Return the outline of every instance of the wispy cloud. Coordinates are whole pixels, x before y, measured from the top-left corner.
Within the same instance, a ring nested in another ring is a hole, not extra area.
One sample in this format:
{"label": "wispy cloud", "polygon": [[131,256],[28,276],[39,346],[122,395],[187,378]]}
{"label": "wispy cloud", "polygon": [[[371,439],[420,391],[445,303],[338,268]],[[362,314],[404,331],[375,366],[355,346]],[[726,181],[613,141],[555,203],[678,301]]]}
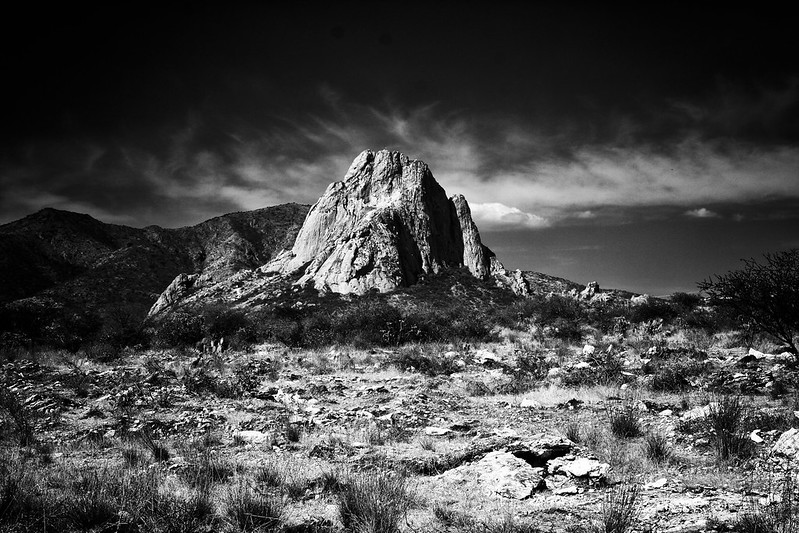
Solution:
{"label": "wispy cloud", "polygon": [[[603,216],[612,209],[672,207],[672,214],[707,218],[716,214],[706,206],[799,198],[799,147],[785,144],[761,144],[702,136],[691,125],[712,120],[718,123],[734,102],[719,110],[687,104],[673,106],[688,124],[681,134],[665,142],[636,141],[643,126],[624,116],[617,119],[619,134],[603,142],[581,138],[570,126],[560,131],[544,131],[514,116],[476,115],[435,103],[407,108],[389,103],[379,105],[350,102],[332,86],[320,86],[319,98],[324,108],[311,114],[276,116],[269,124],[243,126],[199,113],[187,115],[185,122],[161,137],[147,142],[119,139],[74,141],[62,145],[33,145],[23,159],[0,161],[0,209],[6,222],[46,205],[86,211],[104,220],[143,224],[182,225],[230,211],[251,209],[292,201],[312,203],[329,183],[342,178],[352,158],[365,148],[392,148],[427,162],[433,173],[449,194],[463,193],[470,202],[476,221],[483,228],[538,228],[571,220],[575,223]],[[799,84],[765,98],[767,109],[782,109],[794,103]]]}
{"label": "wispy cloud", "polygon": [[483,229],[492,230],[496,229],[531,228],[541,228],[549,225],[549,221],[544,218],[531,213],[524,212],[517,208],[508,206],[500,203],[474,203],[470,205],[473,218],[478,226]]}
{"label": "wispy cloud", "polygon": [[703,207],[695,209],[686,211],[684,214],[689,217],[698,218],[720,218],[720,214]]}

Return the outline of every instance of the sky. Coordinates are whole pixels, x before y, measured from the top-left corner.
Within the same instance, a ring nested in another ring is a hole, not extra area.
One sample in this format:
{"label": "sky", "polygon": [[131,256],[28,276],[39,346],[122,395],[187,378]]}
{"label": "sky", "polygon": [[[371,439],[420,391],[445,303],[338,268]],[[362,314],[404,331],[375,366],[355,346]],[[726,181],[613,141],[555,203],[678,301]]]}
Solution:
{"label": "sky", "polygon": [[654,4],[613,8],[576,3],[304,3],[248,4],[199,2],[177,8],[142,5],[30,7],[5,17],[0,37],[5,105],[0,130],[0,224],[48,207],[87,213],[102,221],[141,227],[152,224],[168,227],[191,225],[221,214],[290,202],[313,203],[362,150],[388,148],[425,161],[448,194],[465,194],[484,241],[508,268],[538,271],[576,281],[658,295],[695,290],[697,281],[741,267],[740,259],[799,246],[799,66],[796,60],[793,18],[773,6],[755,4],[739,10],[722,5]]}

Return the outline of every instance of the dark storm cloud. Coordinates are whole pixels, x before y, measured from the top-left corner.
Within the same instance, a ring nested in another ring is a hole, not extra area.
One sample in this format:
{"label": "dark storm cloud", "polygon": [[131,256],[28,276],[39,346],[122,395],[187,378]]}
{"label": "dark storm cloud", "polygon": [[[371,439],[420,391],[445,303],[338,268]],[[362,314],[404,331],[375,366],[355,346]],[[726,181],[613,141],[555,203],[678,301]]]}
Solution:
{"label": "dark storm cloud", "polygon": [[605,207],[627,208],[662,205],[685,206],[680,212],[703,213],[703,204],[765,201],[774,198],[799,198],[799,149],[793,146],[739,141],[707,135],[691,117],[666,143],[639,142],[631,132],[645,130],[650,125],[630,117],[618,120],[620,132],[603,142],[587,142],[569,129],[544,131],[517,117],[496,113],[467,113],[439,102],[410,107],[387,103],[366,104],[349,101],[344,93],[327,83],[316,87],[319,103],[314,112],[275,114],[269,123],[245,126],[239,117],[223,117],[213,112],[193,111],[180,122],[147,139],[72,140],[31,143],[2,165],[3,213],[7,221],[45,205],[86,211],[106,220],[130,223],[176,225],[193,223],[228,211],[250,209],[291,201],[313,202],[330,182],[341,179],[352,158],[363,149],[389,147],[426,161],[449,193],[463,193],[471,200],[478,223],[487,228],[535,228],[568,221],[577,222],[593,219]]}
{"label": "dark storm cloud", "polygon": [[645,216],[680,217],[719,205],[748,204],[799,196],[796,112],[799,76],[789,60],[790,26],[779,13],[754,18],[750,11],[714,10],[651,14],[648,10],[497,5],[488,10],[453,4],[396,8],[346,4],[313,10],[292,6],[231,8],[202,4],[186,10],[143,8],[124,13],[110,8],[15,20],[20,35],[6,34],[13,96],[4,131],[0,174],[2,221],[9,221],[46,205],[87,212],[106,220],[137,224],[183,225],[233,210],[250,209],[290,201],[313,202],[330,182],[341,178],[355,154],[366,148],[393,148],[426,161],[449,193],[465,193],[482,228],[498,229],[627,222]]}

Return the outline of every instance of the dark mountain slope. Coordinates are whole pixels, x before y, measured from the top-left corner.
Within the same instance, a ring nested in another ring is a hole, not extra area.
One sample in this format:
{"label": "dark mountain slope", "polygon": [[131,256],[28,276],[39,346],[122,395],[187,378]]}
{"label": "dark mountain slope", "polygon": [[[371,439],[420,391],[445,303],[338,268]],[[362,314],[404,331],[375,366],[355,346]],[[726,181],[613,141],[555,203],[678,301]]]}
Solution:
{"label": "dark mountain slope", "polygon": [[200,273],[212,279],[226,276],[244,268],[255,268],[269,261],[275,253],[292,244],[309,208],[298,204],[288,204],[247,212],[233,213],[212,219],[192,227],[168,229],[158,227],[136,228],[103,223],[87,215],[48,208],[17,221],[0,226],[0,305],[33,297],[51,299],[69,308],[104,312],[111,308],[124,307],[136,317],[142,318],[161,292],[180,272]]}

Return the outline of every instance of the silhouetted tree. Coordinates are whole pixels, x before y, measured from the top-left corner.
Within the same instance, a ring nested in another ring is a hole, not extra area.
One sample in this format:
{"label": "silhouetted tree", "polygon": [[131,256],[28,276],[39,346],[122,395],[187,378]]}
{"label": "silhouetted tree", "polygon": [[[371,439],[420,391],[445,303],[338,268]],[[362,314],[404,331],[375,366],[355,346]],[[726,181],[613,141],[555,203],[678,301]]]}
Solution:
{"label": "silhouetted tree", "polygon": [[698,284],[699,289],[707,294],[716,305],[725,306],[734,309],[739,321],[771,336],[786,345],[789,351],[799,358],[795,338],[799,332],[799,248],[765,255],[765,263],[762,264],[753,259],[743,260],[745,267],[714,278],[712,277]]}

